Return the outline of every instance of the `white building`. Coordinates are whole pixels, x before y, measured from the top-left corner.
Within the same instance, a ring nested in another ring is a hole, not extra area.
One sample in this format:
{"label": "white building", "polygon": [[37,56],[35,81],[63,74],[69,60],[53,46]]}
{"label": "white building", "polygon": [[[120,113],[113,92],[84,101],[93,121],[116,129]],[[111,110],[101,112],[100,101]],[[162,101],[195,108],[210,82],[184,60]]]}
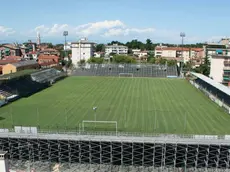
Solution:
{"label": "white building", "polygon": [[1,151],[0,152],[0,172],[9,172],[9,160],[8,162],[7,152]]}
{"label": "white building", "polygon": [[139,49],[132,49],[133,55],[140,57],[147,56],[148,55],[148,51],[142,51]]}
{"label": "white building", "polygon": [[139,56],[140,52],[141,52],[141,49],[132,49],[133,55]]}
{"label": "white building", "polygon": [[71,50],[71,42],[67,42],[65,46],[64,44],[64,50]]}
{"label": "white building", "polygon": [[96,58],[100,58],[104,56],[104,52],[94,52],[94,57]]}
{"label": "white building", "polygon": [[119,54],[127,54],[128,52],[128,47],[126,46],[115,44],[111,45],[107,45],[105,48],[105,53],[108,54],[112,53]]}
{"label": "white building", "polygon": [[72,51],[72,61],[73,65],[77,66],[77,62],[81,61],[79,60],[84,60],[86,61],[92,57],[93,57],[94,53],[93,52],[93,48],[95,43],[91,42],[90,42],[85,38],[83,39],[81,39],[77,42],[73,42],[71,43]]}
{"label": "white building", "polygon": [[220,83],[222,83],[226,84],[230,83],[230,56],[220,55],[213,55],[210,61],[210,77],[214,80]]}

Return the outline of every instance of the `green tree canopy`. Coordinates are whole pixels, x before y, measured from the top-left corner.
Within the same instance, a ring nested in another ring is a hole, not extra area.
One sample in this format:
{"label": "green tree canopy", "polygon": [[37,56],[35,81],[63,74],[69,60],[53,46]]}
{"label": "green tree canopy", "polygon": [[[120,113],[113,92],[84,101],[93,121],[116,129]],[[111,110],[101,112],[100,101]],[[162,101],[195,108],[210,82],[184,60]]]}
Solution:
{"label": "green tree canopy", "polygon": [[104,52],[105,50],[105,45],[103,44],[97,44],[95,47],[95,51],[98,52]]}
{"label": "green tree canopy", "polygon": [[116,55],[114,56],[113,57],[113,62],[118,63],[136,63],[136,60],[133,58],[129,56],[121,55]]}
{"label": "green tree canopy", "polygon": [[104,60],[103,58],[99,58],[91,57],[90,60],[89,58],[87,62],[90,63],[102,64]]}

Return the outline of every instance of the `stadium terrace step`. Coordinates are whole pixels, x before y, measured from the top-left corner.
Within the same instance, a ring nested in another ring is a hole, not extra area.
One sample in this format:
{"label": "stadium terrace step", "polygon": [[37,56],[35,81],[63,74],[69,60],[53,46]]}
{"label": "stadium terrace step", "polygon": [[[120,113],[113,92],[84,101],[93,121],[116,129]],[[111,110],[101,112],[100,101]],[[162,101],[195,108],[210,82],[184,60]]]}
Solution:
{"label": "stadium terrace step", "polygon": [[119,76],[120,73],[128,73],[133,74],[134,77],[164,77],[171,76],[178,77],[177,66],[171,66],[147,64],[148,65],[140,64],[136,65],[132,64],[88,64],[86,65],[81,67],[74,70],[73,75],[82,76]]}

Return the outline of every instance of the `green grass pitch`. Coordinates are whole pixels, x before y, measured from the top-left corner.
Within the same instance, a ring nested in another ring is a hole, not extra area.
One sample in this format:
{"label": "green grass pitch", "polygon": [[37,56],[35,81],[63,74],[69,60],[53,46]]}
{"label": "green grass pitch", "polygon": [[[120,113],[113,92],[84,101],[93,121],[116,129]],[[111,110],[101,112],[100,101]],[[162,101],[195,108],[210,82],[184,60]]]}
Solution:
{"label": "green grass pitch", "polygon": [[[78,130],[79,124],[84,120],[94,120],[94,111],[91,109],[95,106],[98,107],[96,114],[97,120],[104,121],[118,121],[118,131],[123,132],[165,133],[186,134],[230,134],[230,116],[209,99],[202,93],[191,85],[186,80],[180,79],[152,78],[124,78],[102,77],[69,77],[38,93],[27,98],[23,98],[6,106],[0,108],[0,128],[12,127],[12,125],[29,126],[35,126],[39,125],[41,129],[49,129],[53,130],[60,129]],[[93,124],[88,124],[86,129],[91,130],[99,130],[114,131],[115,127],[108,124],[97,124],[95,129]]]}

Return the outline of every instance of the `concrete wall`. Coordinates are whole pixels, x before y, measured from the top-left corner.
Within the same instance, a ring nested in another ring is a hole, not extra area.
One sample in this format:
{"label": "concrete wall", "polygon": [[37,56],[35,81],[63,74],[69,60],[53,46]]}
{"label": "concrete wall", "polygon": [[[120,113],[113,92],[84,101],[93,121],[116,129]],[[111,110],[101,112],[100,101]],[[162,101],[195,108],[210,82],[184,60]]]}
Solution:
{"label": "concrete wall", "polygon": [[8,74],[17,72],[17,69],[14,65],[10,64],[6,64],[8,65],[4,65],[2,68],[2,72],[3,76],[4,74]]}

